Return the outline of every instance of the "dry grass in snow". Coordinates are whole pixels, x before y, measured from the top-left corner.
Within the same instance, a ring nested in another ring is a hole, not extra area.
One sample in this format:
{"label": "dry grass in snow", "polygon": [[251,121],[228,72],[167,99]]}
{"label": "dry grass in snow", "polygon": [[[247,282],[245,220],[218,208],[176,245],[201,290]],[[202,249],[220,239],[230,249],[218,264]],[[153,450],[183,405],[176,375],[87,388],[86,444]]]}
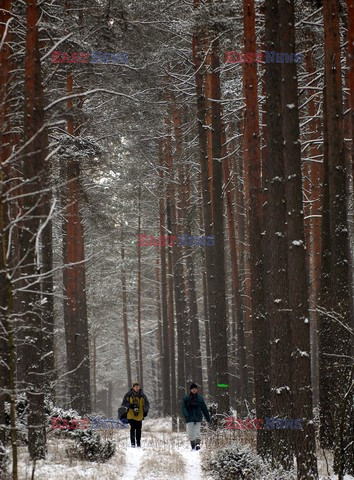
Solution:
{"label": "dry grass in snow", "polygon": [[171,480],[173,479],[180,480],[184,477],[185,471],[185,463],[180,453],[176,451],[171,452],[169,451],[150,451],[145,453],[144,457],[140,466],[139,473],[139,478],[158,479],[166,479],[167,477]]}
{"label": "dry grass in snow", "polygon": [[[114,480],[118,478],[123,474],[126,462],[124,450],[117,450],[114,456],[106,463],[101,463],[82,461],[75,458],[71,455],[72,450],[74,446],[74,441],[66,438],[58,439],[49,438],[48,441],[48,452],[46,460],[36,461],[34,479],[37,480],[88,480]],[[32,476],[33,463],[29,458],[27,447],[19,447],[19,479],[24,480],[30,480]]]}

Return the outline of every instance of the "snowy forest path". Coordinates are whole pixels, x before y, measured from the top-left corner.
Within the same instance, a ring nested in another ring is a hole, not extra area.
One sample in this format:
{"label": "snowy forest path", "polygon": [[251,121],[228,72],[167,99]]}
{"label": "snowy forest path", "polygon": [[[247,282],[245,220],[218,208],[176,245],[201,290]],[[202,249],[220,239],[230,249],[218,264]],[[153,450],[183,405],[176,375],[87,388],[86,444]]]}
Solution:
{"label": "snowy forest path", "polygon": [[205,476],[202,476],[200,456],[200,451],[192,451],[183,450],[181,453],[185,462],[186,472],[184,476],[185,479],[197,479],[203,480]]}
{"label": "snowy forest path", "polygon": [[128,447],[126,454],[126,464],[123,477],[124,478],[133,480],[140,477],[140,473],[139,472],[142,459],[144,455],[144,450],[141,448],[134,448]]}
{"label": "snowy forest path", "polygon": [[205,480],[201,467],[201,452],[191,450],[189,441],[185,433],[174,433],[170,431],[160,430],[154,422],[150,420],[146,430],[143,426],[142,439],[142,448],[131,448],[129,442],[128,431],[119,432],[119,438],[116,442],[119,449],[125,453],[125,463],[119,477],[129,480],[137,480],[141,478],[179,480]]}

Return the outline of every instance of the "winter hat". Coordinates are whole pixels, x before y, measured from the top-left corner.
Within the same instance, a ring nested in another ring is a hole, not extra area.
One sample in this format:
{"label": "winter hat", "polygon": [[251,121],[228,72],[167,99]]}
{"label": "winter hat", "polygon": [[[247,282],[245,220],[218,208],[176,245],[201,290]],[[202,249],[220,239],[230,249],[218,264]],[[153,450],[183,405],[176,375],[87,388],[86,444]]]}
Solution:
{"label": "winter hat", "polygon": [[133,389],[135,386],[139,386],[141,385],[137,382],[136,382],[134,383],[133,384]]}
{"label": "winter hat", "polygon": [[193,383],[190,385],[190,390],[194,388],[198,388],[197,384]]}

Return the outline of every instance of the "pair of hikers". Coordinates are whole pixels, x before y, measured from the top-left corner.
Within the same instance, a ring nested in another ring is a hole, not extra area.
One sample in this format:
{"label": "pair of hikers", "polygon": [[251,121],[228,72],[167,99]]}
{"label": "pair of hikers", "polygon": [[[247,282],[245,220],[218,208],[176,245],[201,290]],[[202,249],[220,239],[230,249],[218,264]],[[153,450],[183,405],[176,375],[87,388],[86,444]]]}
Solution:
{"label": "pair of hikers", "polygon": [[[140,383],[134,383],[132,389],[127,392],[124,397],[118,413],[119,418],[122,419],[125,414],[130,426],[130,438],[132,447],[141,447],[141,440],[142,422],[149,412],[150,405],[146,396],[140,387]],[[187,424],[187,432],[191,444],[192,450],[199,450],[200,446],[201,436],[200,432],[201,428],[202,413],[209,424],[210,420],[210,415],[204,400],[202,396],[198,394],[198,387],[194,382],[190,386],[190,394],[185,396],[182,402],[182,412]]]}

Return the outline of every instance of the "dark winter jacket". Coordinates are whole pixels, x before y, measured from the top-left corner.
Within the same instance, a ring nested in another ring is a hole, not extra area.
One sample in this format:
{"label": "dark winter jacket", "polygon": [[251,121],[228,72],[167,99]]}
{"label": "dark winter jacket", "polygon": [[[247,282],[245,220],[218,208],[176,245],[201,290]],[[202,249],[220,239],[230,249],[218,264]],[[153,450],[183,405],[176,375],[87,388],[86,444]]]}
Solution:
{"label": "dark winter jacket", "polygon": [[[133,419],[139,421],[143,420],[148,413],[150,407],[149,402],[146,396],[141,388],[137,393],[132,389],[126,393],[124,397],[122,402],[122,406],[126,407],[128,409],[127,414],[127,419],[129,420]],[[139,410],[138,415],[134,415],[134,406],[137,406]]]}
{"label": "dark winter jacket", "polygon": [[190,395],[186,395],[183,399],[182,404],[182,413],[185,418],[187,423],[192,422],[202,422],[202,412],[206,420],[210,423],[210,416],[207,407],[203,398],[201,395],[197,394],[194,397],[191,393]]}

